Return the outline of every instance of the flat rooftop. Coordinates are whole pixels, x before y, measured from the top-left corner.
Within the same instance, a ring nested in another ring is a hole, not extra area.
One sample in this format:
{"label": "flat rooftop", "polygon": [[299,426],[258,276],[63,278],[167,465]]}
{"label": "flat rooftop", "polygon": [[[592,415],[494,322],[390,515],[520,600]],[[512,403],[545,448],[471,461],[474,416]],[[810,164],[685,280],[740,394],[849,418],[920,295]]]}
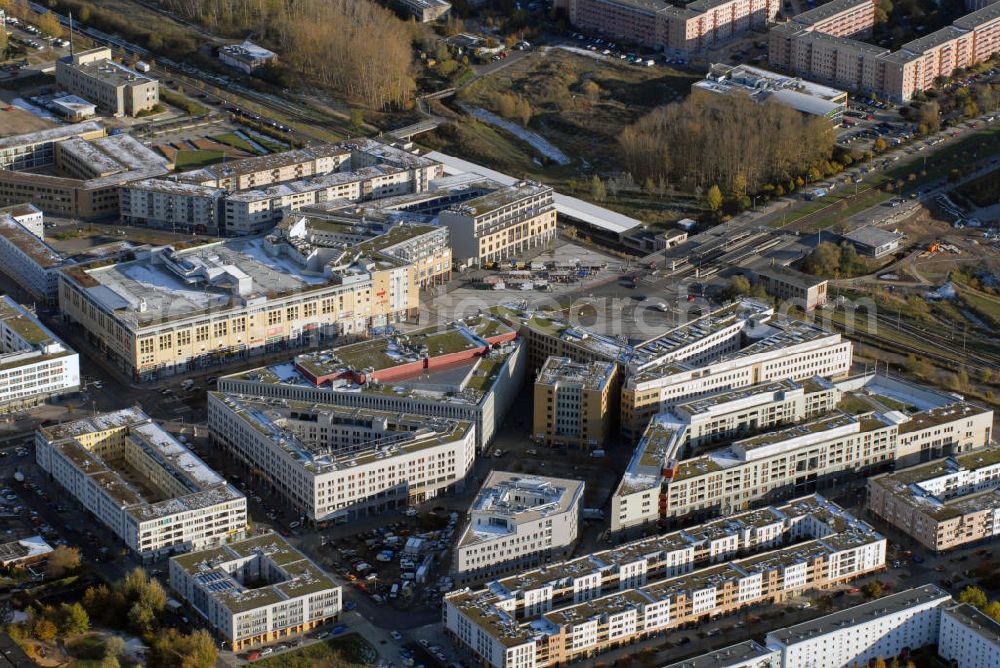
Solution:
{"label": "flat rooftop", "polygon": [[[234,613],[242,613],[279,602],[338,588],[333,579],[308,558],[275,533],[268,533],[207,550],[172,557],[171,561],[194,577],[197,586],[206,592],[220,604]],[[263,565],[260,570],[268,573],[273,581],[261,587],[250,589],[231,572],[240,564],[250,559],[260,559],[270,565]]]}
{"label": "flat rooftop", "polygon": [[662,668],[743,668],[750,665],[755,661],[760,661],[762,666],[765,659],[773,657],[777,660],[776,652],[767,648],[752,640],[747,641],[715,650],[678,662],[670,664]]}
{"label": "flat rooftop", "polygon": [[459,322],[367,340],[319,352],[302,354],[295,358],[295,364],[318,379],[348,370],[377,372],[417,362],[426,357],[431,358],[476,350],[483,350],[489,346],[488,339],[514,332],[501,321],[487,315],[472,317]]}
{"label": "flat rooftop", "polygon": [[422,156],[389,144],[369,138],[357,138],[341,142],[337,145],[354,152],[358,152],[375,159],[382,163],[406,169],[425,168],[437,166],[440,162],[428,154]]}
{"label": "flat rooftop", "polygon": [[[516,525],[568,512],[580,502],[585,485],[584,481],[523,474],[493,470],[487,477],[470,507],[470,520],[458,542],[459,547],[465,547],[479,543],[484,543],[516,533]],[[504,524],[496,522],[490,518],[503,518]],[[481,518],[486,518],[486,522],[477,522]]]}
{"label": "flat rooftop", "polygon": [[837,632],[848,626],[855,626],[876,622],[884,617],[900,613],[913,608],[936,603],[942,604],[952,601],[951,595],[936,585],[931,584],[890,594],[873,601],[854,606],[807,622],[768,633],[766,642],[770,646],[791,646],[821,636]]}
{"label": "flat rooftop", "polygon": [[549,357],[545,362],[536,379],[536,385],[574,384],[591,391],[603,389],[616,371],[616,365],[612,362],[605,362],[577,363],[566,357]]}
{"label": "flat rooftop", "polygon": [[[663,569],[670,562],[663,550],[692,549],[694,540],[683,531],[644,539],[491,582],[478,591],[462,590],[449,595],[445,598],[482,628],[508,647],[522,644],[543,633],[568,624],[576,624],[598,617],[602,617],[683,594],[690,597],[705,589],[719,589],[730,583],[735,584],[754,572],[781,571],[790,566],[835,553],[838,549],[830,539],[841,534],[828,535],[830,527],[825,518],[830,515],[839,516],[852,544],[858,541],[881,541],[885,539],[870,527],[821,497],[814,495],[774,509],[778,518],[788,513],[782,540],[803,540],[799,533],[792,539],[791,526],[826,534],[822,540],[812,539],[723,563],[708,565],[686,574],[652,580],[639,587],[613,591],[614,582],[604,595],[579,604],[564,604],[541,613],[540,617],[519,619],[502,609],[511,600],[526,602],[526,593],[547,586],[572,593],[574,579],[600,574],[610,576],[623,566],[645,558],[652,568]],[[814,512],[819,515],[817,524],[792,520],[796,515],[800,518]],[[746,528],[737,522],[730,527],[734,535]],[[728,520],[716,520],[716,524],[739,519],[742,514]]]}
{"label": "flat rooftop", "polygon": [[[296,465],[315,475],[349,469],[377,461],[410,454],[433,447],[462,440],[473,426],[469,422],[424,416],[279,399],[226,394],[213,391],[213,396],[260,433],[280,447]],[[319,423],[329,430],[329,441],[306,441],[295,429],[306,417],[312,424]],[[341,446],[334,441],[339,430],[365,432],[365,440],[353,446]]]}
{"label": "flat rooftop", "polygon": [[67,55],[59,59],[58,63],[84,73],[91,77],[113,86],[125,86],[138,85],[156,82],[153,78],[134,70],[111,59],[97,60],[81,64],[74,63],[74,55]]}
{"label": "flat rooftop", "polygon": [[494,192],[478,196],[447,208],[446,211],[475,216],[481,216],[528,199],[552,193],[552,187],[531,183],[523,183],[512,186],[504,186]]}
{"label": "flat rooftop", "polygon": [[7,241],[15,246],[35,263],[44,269],[51,269],[62,265],[63,261],[61,254],[54,249],[36,235],[29,231],[11,216],[0,213],[0,233]]}
{"label": "flat rooftop", "polygon": [[201,182],[207,180],[218,180],[266,171],[277,170],[325,157],[338,157],[346,160],[350,155],[350,151],[332,144],[320,145],[262,156],[250,157],[207,167],[184,173],[180,178],[190,182]]}
{"label": "flat rooftop", "polygon": [[833,389],[817,381],[808,385],[791,380],[780,380],[696,398],[680,403],[676,407],[693,416],[708,413],[715,409],[729,404],[752,405],[772,401],[785,393],[794,392],[801,389],[807,394]]}
{"label": "flat rooftop", "polygon": [[993,646],[1000,646],[1000,623],[999,623],[970,604],[961,604],[946,608],[945,613],[957,622],[976,633]]}
{"label": "flat rooftop", "polygon": [[104,131],[104,127],[95,120],[69,125],[61,125],[31,133],[4,137],[0,137],[0,150],[24,146],[29,146],[63,140],[70,137],[75,137],[81,134]]}
{"label": "flat rooftop", "polygon": [[129,184],[128,189],[148,191],[188,196],[198,196],[210,198],[220,197],[225,193],[224,189],[181,181],[174,177],[161,178],[140,180]]}
{"label": "flat rooftop", "polygon": [[[76,468],[110,496],[139,523],[243,498],[241,494],[192,452],[137,408],[129,408],[60,424],[40,430],[51,447],[73,462]],[[163,491],[136,470],[124,471],[95,452],[96,445],[89,447],[83,443],[93,438],[105,438],[124,431],[125,441],[145,454],[144,461],[156,463],[168,479],[176,480],[187,492],[179,496],[163,498]],[[144,479],[133,479],[138,475]]]}
{"label": "flat rooftop", "polygon": [[91,297],[135,326],[190,317],[210,310],[221,311],[242,307],[250,299],[265,299],[322,288],[334,284],[330,277],[304,272],[302,267],[285,256],[275,256],[265,251],[263,238],[247,238],[219,241],[205,240],[202,245],[184,249],[182,244],[153,250],[156,257],[122,262],[107,266],[90,267],[83,265],[65,271],[66,275],[86,289]]}
{"label": "flat rooftop", "polygon": [[518,328],[524,328],[540,334],[561,340],[587,350],[605,360],[626,363],[633,353],[633,347],[617,338],[597,333],[578,327],[573,326],[547,312],[530,309],[523,309],[510,303],[491,308],[488,312]]}
{"label": "flat rooftop", "polygon": [[522,344],[515,340],[510,346],[494,349],[485,356],[477,356],[429,370],[421,368],[401,374],[383,382],[375,378],[360,382],[348,376],[317,385],[313,379],[306,376],[295,363],[276,364],[235,374],[227,378],[232,380],[264,385],[292,385],[311,388],[330,393],[330,401],[336,403],[340,398],[353,394],[373,395],[418,401],[438,402],[460,406],[477,406],[488,395],[514,350]]}
{"label": "flat rooftop", "polygon": [[841,13],[855,8],[859,8],[872,5],[871,0],[832,0],[813,9],[812,9],[792,17],[792,21],[804,25],[812,25],[824,21]]}
{"label": "flat rooftop", "polygon": [[957,402],[949,405],[932,408],[914,413],[907,420],[899,425],[899,433],[904,434],[919,431],[965,418],[970,418],[992,412],[991,409],[965,402]]}
{"label": "flat rooftop", "polygon": [[[0,322],[23,339],[28,346],[27,350],[38,350],[48,347],[56,347],[65,354],[68,350],[59,338],[49,330],[33,315],[8,295],[3,295],[0,299]],[[15,351],[4,350],[3,353],[18,352],[25,349],[19,349]],[[5,361],[0,357],[0,363]]]}

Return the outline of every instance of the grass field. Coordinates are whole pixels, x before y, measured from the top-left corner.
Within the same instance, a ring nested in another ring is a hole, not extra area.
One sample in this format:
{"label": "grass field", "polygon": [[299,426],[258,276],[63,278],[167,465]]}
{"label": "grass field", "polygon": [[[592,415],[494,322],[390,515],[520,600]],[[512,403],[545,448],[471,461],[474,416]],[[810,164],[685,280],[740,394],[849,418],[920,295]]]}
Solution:
{"label": "grass field", "polygon": [[176,169],[181,170],[185,170],[198,168],[221,162],[222,162],[226,155],[221,151],[199,150],[182,150],[177,153],[175,160]]}
{"label": "grass field", "polygon": [[219,143],[227,145],[232,147],[237,148],[252,154],[261,152],[247,141],[235,133],[231,132],[213,136],[210,138]]}
{"label": "grass field", "polygon": [[253,665],[263,668],[311,668],[316,665],[335,666],[342,668],[353,668],[373,664],[377,653],[366,641],[356,634],[352,634],[314,643],[295,651],[285,652],[277,656],[268,657],[254,661]]}
{"label": "grass field", "polygon": [[834,201],[824,215],[809,221],[807,231],[816,231],[825,230],[854,215],[888,200],[893,195],[874,188],[869,189],[860,191],[859,196],[848,202],[849,198],[853,196],[853,190],[843,193],[839,201]]}

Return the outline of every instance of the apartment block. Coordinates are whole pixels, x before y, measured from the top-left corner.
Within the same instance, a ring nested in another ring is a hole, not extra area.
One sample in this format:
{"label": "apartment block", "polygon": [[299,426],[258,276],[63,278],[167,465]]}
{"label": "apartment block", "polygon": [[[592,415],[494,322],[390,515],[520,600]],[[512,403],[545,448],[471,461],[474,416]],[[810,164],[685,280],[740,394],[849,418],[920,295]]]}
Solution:
{"label": "apartment block", "polygon": [[[868,479],[866,504],[873,514],[928,548],[940,552],[993,537],[1000,533],[1000,449],[983,449],[970,452]],[[988,414],[980,414],[980,420],[991,419]]]}
{"label": "apartment block", "polygon": [[612,497],[610,527],[612,533],[658,521],[666,508],[661,492],[676,463],[682,461],[693,451],[785,424],[792,424],[826,414],[835,408],[844,395],[840,389],[820,377],[799,382],[783,380],[716,394],[682,403],[651,420],[637,446],[622,478]]}
{"label": "apartment block", "polygon": [[[55,165],[55,144],[72,137],[79,137],[85,139],[94,139],[105,136],[105,129],[100,123],[93,121],[68,125],[61,125],[36,132],[0,138],[0,170],[18,171]],[[29,200],[9,203],[19,204]]]}
{"label": "apartment block", "polygon": [[898,592],[797,625],[768,633],[765,642],[767,648],[781,653],[780,668],[798,668],[804,666],[815,668],[840,668],[844,666],[867,665],[870,661],[898,656],[905,649],[912,650],[937,643],[940,634],[942,611],[952,603],[951,595],[936,585],[931,584]]}
{"label": "apartment block", "polygon": [[184,603],[194,609],[223,641],[226,649],[238,652],[248,647],[281,639],[301,636],[312,629],[337,620],[343,607],[341,587],[316,564],[275,533],[268,533],[203,551],[171,558],[169,565],[170,588]]}
{"label": "apartment block", "polygon": [[808,30],[839,37],[859,38],[869,36],[874,28],[876,3],[871,0],[833,0],[817,7],[791,17],[791,22]]}
{"label": "apartment block", "polygon": [[547,244],[556,238],[556,214],[551,187],[523,182],[512,186],[507,186],[489,194],[462,202],[441,212],[438,216],[439,224],[449,230],[453,256],[457,263],[478,265],[487,262],[513,258],[529,249]]}
{"label": "apartment block", "polygon": [[780,3],[775,0],[697,0],[681,8],[660,0],[568,0],[569,21],[580,29],[599,33],[615,39],[659,50],[671,50],[677,53],[700,51],[774,21],[780,8]]}
{"label": "apartment block", "polygon": [[56,62],[56,80],[60,88],[95,103],[100,110],[115,116],[136,116],[145,111],[151,110],[159,104],[159,86],[157,81],[113,60],[111,48],[99,47],[59,58]]}
{"label": "apartment block", "polygon": [[266,483],[272,491],[312,523],[343,522],[427,501],[447,490],[461,489],[475,458],[475,426],[470,422],[291,400],[211,393],[208,402],[208,421],[212,440]]}
{"label": "apartment block", "polygon": [[432,179],[441,176],[441,167],[437,162],[373,140],[359,139],[239,160],[188,172],[170,179],[157,179],[129,185],[123,194],[121,214],[126,223],[169,229],[191,230],[226,236],[247,236],[267,232],[286,216],[305,207],[333,202],[341,204],[426,192]]}
{"label": "apartment block", "polygon": [[461,533],[454,551],[453,568],[461,581],[466,582],[543,565],[567,555],[576,541],[585,484],[583,481],[539,476],[529,476],[494,470],[487,477],[469,511],[468,522]]}
{"label": "apartment block", "polygon": [[663,668],[780,668],[780,654],[752,640],[749,640],[670,664]]}
{"label": "apartment block", "polygon": [[37,464],[100,522],[113,531],[127,548],[144,560],[154,560],[172,554],[214,546],[243,535],[247,526],[246,498],[139,409],[125,409],[38,429],[35,440]]}
{"label": "apartment block", "polygon": [[334,172],[351,159],[350,151],[339,145],[323,144],[264,156],[251,157],[218,164],[184,173],[178,176],[183,182],[224,189],[231,192],[242,191]]}
{"label": "apartment block", "polygon": [[377,165],[344,172],[340,172],[229,194],[225,197],[223,233],[232,236],[250,235],[267,231],[286,215],[311,205],[337,201],[350,202],[396,196],[412,192],[416,186],[413,171],[389,166]]}
{"label": "apartment block", "polygon": [[961,604],[946,607],[942,610],[937,651],[941,657],[963,668],[991,668],[1000,664],[1000,624],[971,605]]}
{"label": "apartment block", "polygon": [[628,363],[621,401],[622,432],[636,439],[654,416],[668,410],[678,403],[709,394],[782,379],[802,380],[816,376],[836,378],[846,376],[851,366],[853,345],[850,341],[806,322],[776,315],[771,307],[751,300],[742,300],[681,325],[636,347]]}
{"label": "apartment block", "polygon": [[[905,433],[920,439],[932,438],[934,433],[945,427],[968,429],[969,437],[962,440],[967,448],[984,447],[989,441],[989,430],[974,426],[992,423],[992,411],[956,402],[949,417],[932,425],[920,426],[921,414],[908,415],[894,411],[850,414],[837,410],[826,416],[791,427],[735,441],[727,448],[677,462],[665,472],[660,514],[669,518],[705,513],[725,513],[771,499],[774,495],[802,493],[822,484],[856,475],[858,471],[876,471],[895,462],[900,451],[900,441]],[[975,419],[976,414],[988,417]]]}
{"label": "apartment block", "polygon": [[581,30],[594,31],[613,38],[635,43],[645,47],[660,49],[666,42],[666,36],[663,32],[667,25],[665,16],[670,10],[670,5],[660,0],[569,0],[568,9],[570,23]]}
{"label": "apartment block", "polygon": [[0,413],[36,404],[48,399],[77,391],[80,384],[79,355],[67,346],[46,327],[30,312],[6,294],[0,297]]}
{"label": "apartment block", "polygon": [[[791,22],[773,27],[769,38],[769,60],[771,64],[805,76],[866,93],[873,93],[897,102],[905,102],[918,92],[932,88],[937,77],[950,77],[957,70],[987,59],[1000,50],[1000,5],[991,4],[956,20],[950,25],[906,43],[894,52],[849,38],[857,34],[849,32],[850,24],[845,20],[841,30],[818,22],[819,29],[798,22],[802,15]],[[820,11],[835,3],[829,3],[805,14]],[[858,18],[859,25],[868,20]]]}
{"label": "apartment block", "polygon": [[612,362],[594,362],[579,364],[566,357],[549,357],[536,378],[534,386],[533,437],[547,445],[568,445],[587,448],[601,448],[612,429],[612,417],[616,407],[617,365]]}
{"label": "apartment block", "polygon": [[65,317],[80,327],[122,372],[142,381],[246,358],[251,355],[318,343],[344,335],[365,336],[371,327],[381,327],[417,317],[418,290],[412,264],[370,247],[307,248],[303,243],[270,236],[217,241],[204,238],[136,253],[134,259],[109,264],[105,261],[77,264],[60,272],[60,308]]}
{"label": "apartment block", "polygon": [[225,191],[219,188],[188,183],[173,179],[162,178],[141,180],[127,184],[120,191],[120,211],[122,224],[153,227],[173,231],[217,235],[222,232],[223,206]]}
{"label": "apartment block", "polygon": [[673,533],[656,536],[493,581],[480,589],[462,589],[445,595],[443,624],[454,642],[484,664],[497,668],[544,667],[565,664],[666,633],[687,624],[696,624],[764,602],[779,603],[807,589],[825,588],[884,568],[886,540],[872,528],[821,497],[810,496],[782,505]]}
{"label": "apartment block", "polygon": [[411,414],[469,422],[473,425],[477,452],[490,443],[524,384],[525,370],[523,346],[515,331],[497,319],[484,314],[453,323],[402,334],[398,333],[314,353],[299,355],[289,363],[278,364],[220,377],[217,389],[228,394],[254,396]]}

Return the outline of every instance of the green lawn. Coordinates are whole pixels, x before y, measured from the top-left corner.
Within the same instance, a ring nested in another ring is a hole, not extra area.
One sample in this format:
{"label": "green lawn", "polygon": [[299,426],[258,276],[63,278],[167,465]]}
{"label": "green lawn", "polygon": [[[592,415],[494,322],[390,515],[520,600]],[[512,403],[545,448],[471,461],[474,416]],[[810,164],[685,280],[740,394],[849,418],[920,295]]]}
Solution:
{"label": "green lawn", "polygon": [[177,170],[184,170],[193,169],[210,165],[224,161],[225,154],[221,151],[201,150],[182,150],[177,153],[175,164]]}
{"label": "green lawn", "polygon": [[263,668],[310,668],[316,665],[336,665],[342,668],[353,668],[373,664],[377,653],[366,641],[356,634],[352,634],[313,643],[300,649],[253,661],[253,665]]}
{"label": "green lawn", "polygon": [[210,137],[214,141],[251,153],[260,153],[259,149],[255,148],[251,143],[234,133],[230,132]]}
{"label": "green lawn", "polygon": [[[848,204],[845,197],[840,199],[847,205],[842,208],[837,201],[824,216],[809,223],[808,230],[813,231],[824,230],[847,218],[886,201],[892,197],[892,193],[887,193],[874,188],[866,190],[862,190],[859,195]],[[848,196],[854,194],[849,192]]]}

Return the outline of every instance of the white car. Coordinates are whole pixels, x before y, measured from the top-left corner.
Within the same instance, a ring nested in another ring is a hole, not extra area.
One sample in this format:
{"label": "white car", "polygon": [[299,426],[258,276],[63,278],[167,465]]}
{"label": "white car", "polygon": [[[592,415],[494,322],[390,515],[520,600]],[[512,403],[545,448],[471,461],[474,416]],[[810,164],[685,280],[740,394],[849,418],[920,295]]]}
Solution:
{"label": "white car", "polygon": [[394,641],[398,642],[402,641],[403,637],[402,636],[399,632],[394,630],[390,632],[390,636]]}
{"label": "white car", "polygon": [[272,654],[274,651],[274,649],[270,647],[266,647],[261,650],[259,656],[266,656]]}

